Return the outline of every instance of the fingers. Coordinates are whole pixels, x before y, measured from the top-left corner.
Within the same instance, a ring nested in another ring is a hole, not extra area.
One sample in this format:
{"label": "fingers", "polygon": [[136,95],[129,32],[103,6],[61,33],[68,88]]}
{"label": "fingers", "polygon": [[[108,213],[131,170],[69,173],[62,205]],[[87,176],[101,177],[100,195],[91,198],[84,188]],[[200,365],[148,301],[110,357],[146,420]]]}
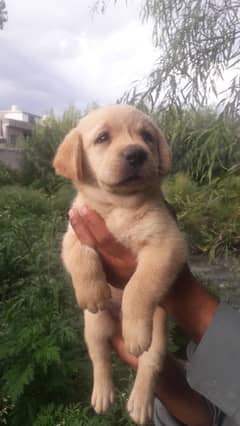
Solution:
{"label": "fingers", "polygon": [[111,281],[114,285],[125,285],[128,280],[135,270],[136,266],[136,260],[128,249],[115,239],[113,235],[109,231],[102,217],[95,211],[84,206],[78,210],[74,208],[70,210],[69,215],[70,222],[77,236],[82,243],[87,245],[96,249],[102,260],[105,271],[110,271]]}
{"label": "fingers", "polygon": [[102,217],[94,210],[88,208],[85,206],[78,211],[81,217],[91,233],[95,237],[96,241],[96,246],[101,255],[108,261],[114,258],[114,264],[117,266],[119,262],[121,269],[123,261],[126,268],[128,264],[131,271],[130,275],[134,272],[136,265],[136,259],[132,256],[131,252],[118,241],[115,238],[110,232],[107,227]]}
{"label": "fingers", "polygon": [[73,228],[77,236],[81,242],[82,243],[94,248],[96,245],[96,239],[95,237],[90,230],[85,222],[80,215],[77,209],[76,208],[72,208],[69,212],[68,214],[71,225]]}
{"label": "fingers", "polygon": [[111,248],[115,247],[116,244],[119,245],[114,238],[107,228],[103,219],[96,211],[83,206],[81,209],[72,208],[69,212],[69,216],[70,222],[76,234],[82,243],[88,245],[92,247],[102,248],[106,246]]}
{"label": "fingers", "polygon": [[79,210],[79,213],[81,217],[84,222],[88,227],[88,228],[94,236],[96,240],[101,246],[104,245],[111,243],[113,241],[113,237],[106,226],[106,225],[102,217],[94,210],[90,209],[85,206]]}

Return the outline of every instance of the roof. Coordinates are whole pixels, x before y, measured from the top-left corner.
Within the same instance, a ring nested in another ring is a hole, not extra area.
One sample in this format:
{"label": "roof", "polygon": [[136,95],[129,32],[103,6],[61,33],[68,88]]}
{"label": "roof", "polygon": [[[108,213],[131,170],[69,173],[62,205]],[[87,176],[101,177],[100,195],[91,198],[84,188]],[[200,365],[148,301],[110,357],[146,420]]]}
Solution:
{"label": "roof", "polygon": [[40,115],[30,112],[23,111],[19,109],[11,107],[11,109],[5,110],[0,110],[0,114],[11,113],[20,113],[32,116],[39,118],[41,118],[41,115]]}

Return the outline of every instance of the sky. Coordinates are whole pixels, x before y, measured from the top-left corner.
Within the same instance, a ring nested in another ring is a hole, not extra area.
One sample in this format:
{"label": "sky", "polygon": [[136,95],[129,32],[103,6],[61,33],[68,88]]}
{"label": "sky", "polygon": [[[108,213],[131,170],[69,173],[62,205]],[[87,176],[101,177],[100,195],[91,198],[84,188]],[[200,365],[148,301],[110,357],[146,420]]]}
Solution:
{"label": "sky", "polygon": [[46,114],[51,108],[57,113],[62,113],[71,103],[82,110],[94,102],[103,105],[113,103],[130,87],[132,82],[146,76],[152,68],[156,55],[151,40],[151,28],[149,24],[143,25],[139,18],[141,0],[131,0],[125,7],[125,0],[119,0],[119,5],[108,9],[106,14],[92,16],[90,9],[95,0],[5,0],[9,18],[0,34],[0,110],[9,109],[11,105],[16,105],[22,110],[39,114]]}

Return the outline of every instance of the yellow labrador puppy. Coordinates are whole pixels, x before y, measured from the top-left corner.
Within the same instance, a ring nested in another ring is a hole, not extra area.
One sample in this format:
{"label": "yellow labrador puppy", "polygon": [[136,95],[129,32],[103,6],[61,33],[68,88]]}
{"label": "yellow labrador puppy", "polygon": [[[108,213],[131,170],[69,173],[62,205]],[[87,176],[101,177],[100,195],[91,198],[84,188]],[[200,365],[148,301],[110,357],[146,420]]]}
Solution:
{"label": "yellow labrador puppy", "polygon": [[66,268],[71,275],[77,300],[85,315],[85,336],[94,371],[94,384],[91,404],[98,413],[104,412],[113,401],[114,395],[111,370],[111,349],[109,340],[116,331],[117,324],[111,313],[111,307],[122,309],[122,334],[128,351],[139,357],[139,366],[135,382],[128,404],[128,410],[135,423],[143,424],[152,418],[153,395],[157,375],[162,366],[166,348],[165,313],[158,305],[169,289],[186,260],[186,246],[182,236],[166,207],[161,190],[161,180],[169,172],[171,160],[169,149],[162,133],[147,115],[128,105],[115,105],[95,110],[80,120],[79,124],[66,137],[58,149],[53,163],[56,173],[72,180],[77,188],[77,195],[73,203],[76,208],[86,205],[96,210],[104,219],[107,226],[117,240],[130,249],[137,259],[137,266],[135,272],[123,291],[115,289],[108,284],[97,252],[93,249],[81,244],[70,225],[63,239],[62,257]]}

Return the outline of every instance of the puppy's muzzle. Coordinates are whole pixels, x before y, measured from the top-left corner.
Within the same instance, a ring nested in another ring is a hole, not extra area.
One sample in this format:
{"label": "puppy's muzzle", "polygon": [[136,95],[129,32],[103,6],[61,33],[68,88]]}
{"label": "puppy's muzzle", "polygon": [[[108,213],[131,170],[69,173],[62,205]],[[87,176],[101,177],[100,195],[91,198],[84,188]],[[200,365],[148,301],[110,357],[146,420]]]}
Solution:
{"label": "puppy's muzzle", "polygon": [[148,158],[148,154],[145,149],[138,145],[129,145],[123,149],[120,153],[119,172],[119,176],[118,181],[111,186],[132,186],[132,184],[135,188],[140,186],[142,188],[143,184],[145,184],[146,172],[146,168],[145,166],[147,162]]}
{"label": "puppy's muzzle", "polygon": [[132,145],[132,146],[127,147],[122,153],[122,155],[125,161],[128,168],[135,172],[141,169],[147,159],[147,152],[141,147]]}

